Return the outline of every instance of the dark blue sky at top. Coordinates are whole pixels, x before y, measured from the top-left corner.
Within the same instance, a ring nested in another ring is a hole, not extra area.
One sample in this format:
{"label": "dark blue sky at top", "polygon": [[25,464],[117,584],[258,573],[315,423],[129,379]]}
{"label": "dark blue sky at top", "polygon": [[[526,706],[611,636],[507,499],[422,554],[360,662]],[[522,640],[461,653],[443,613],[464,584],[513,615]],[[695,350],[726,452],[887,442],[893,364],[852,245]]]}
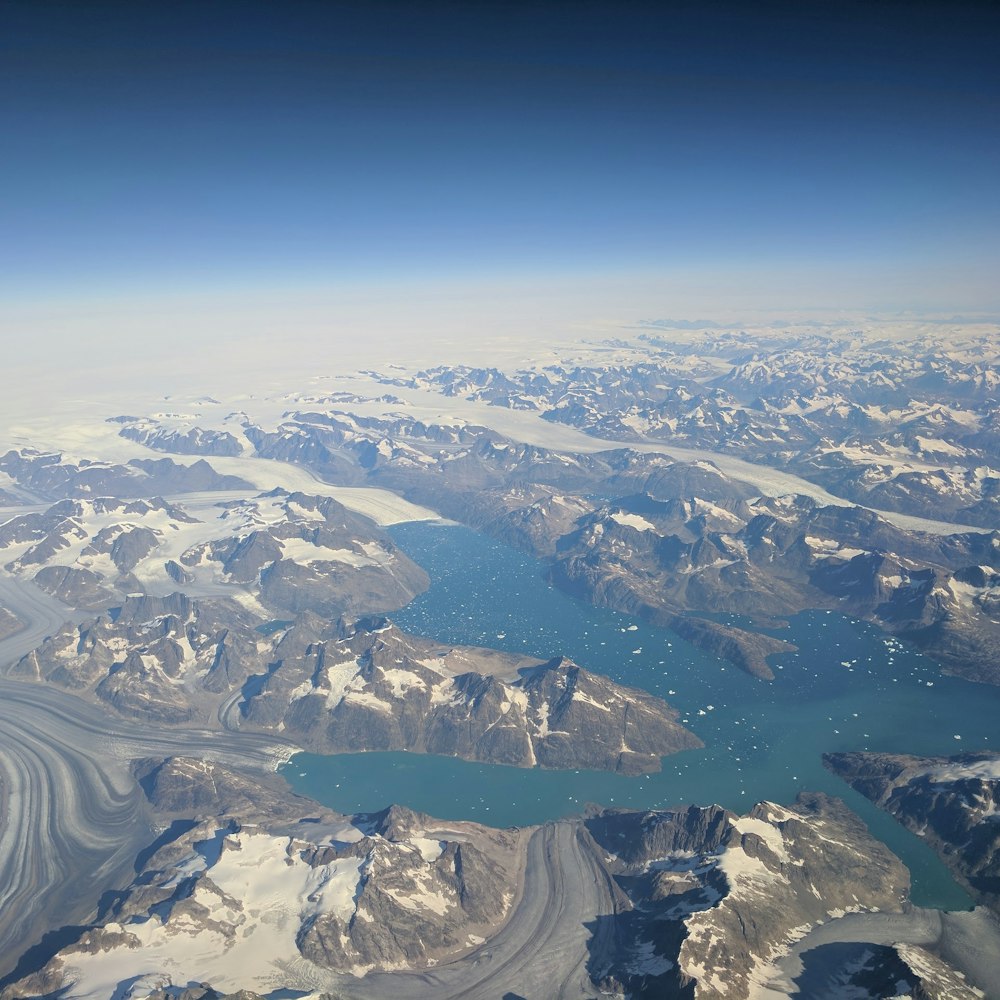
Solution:
{"label": "dark blue sky at top", "polygon": [[810,260],[820,267],[993,268],[1000,260],[1000,5],[984,3],[385,3],[53,3],[0,3],[0,124],[4,138],[1,285],[7,294],[30,296],[272,283],[520,274],[562,274],[774,266]]}

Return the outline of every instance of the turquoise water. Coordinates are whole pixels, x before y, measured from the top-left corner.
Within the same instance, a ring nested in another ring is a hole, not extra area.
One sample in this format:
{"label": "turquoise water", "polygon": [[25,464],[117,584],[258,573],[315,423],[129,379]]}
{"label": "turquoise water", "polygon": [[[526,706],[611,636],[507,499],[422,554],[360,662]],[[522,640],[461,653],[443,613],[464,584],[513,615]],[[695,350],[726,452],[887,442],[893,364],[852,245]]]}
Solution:
{"label": "turquoise water", "polygon": [[971,903],[929,847],[821,767],[821,752],[864,749],[919,754],[946,754],[995,747],[1000,741],[1000,689],[943,677],[934,663],[866,625],[825,611],[802,614],[776,634],[796,644],[800,651],[773,659],[776,681],[761,682],[678,638],[671,632],[571,598],[545,583],[540,562],[465,528],[414,523],[391,529],[396,542],[431,575],[432,588],[392,617],[401,627],[443,642],[478,644],[543,657],[564,653],[587,668],[661,696],[682,712],[682,721],[705,742],[706,748],[666,757],[660,774],[632,778],[600,772],[528,770],[407,753],[374,753],[331,756],[299,754],[282,771],[297,790],[343,812],[375,811],[394,801],[445,819],[474,819],[497,826],[530,825],[581,811],[585,804],[663,809],[686,803],[716,803],[743,812],[761,798],[789,804],[800,790],[822,791],[842,797],[912,870],[914,903],[943,908],[967,908]]}

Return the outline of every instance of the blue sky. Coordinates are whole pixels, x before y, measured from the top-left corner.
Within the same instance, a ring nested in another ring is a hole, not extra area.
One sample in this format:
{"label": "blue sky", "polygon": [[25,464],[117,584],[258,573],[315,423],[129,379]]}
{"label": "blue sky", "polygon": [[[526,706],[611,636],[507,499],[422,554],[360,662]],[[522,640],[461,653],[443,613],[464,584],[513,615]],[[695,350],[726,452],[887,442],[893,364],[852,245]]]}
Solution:
{"label": "blue sky", "polygon": [[702,316],[721,301],[738,310],[740,288],[767,288],[772,308],[936,309],[972,312],[1000,310],[1000,7],[987,3],[403,3],[165,3],[57,3],[35,0],[0,5],[0,120],[5,138],[0,293],[20,306],[85,301],[154,301],[192,295],[366,289],[376,298],[417,286],[468,287],[524,282],[635,284],[637,317],[656,310],[659,288],[666,316],[678,287],[695,288],[690,307]]}

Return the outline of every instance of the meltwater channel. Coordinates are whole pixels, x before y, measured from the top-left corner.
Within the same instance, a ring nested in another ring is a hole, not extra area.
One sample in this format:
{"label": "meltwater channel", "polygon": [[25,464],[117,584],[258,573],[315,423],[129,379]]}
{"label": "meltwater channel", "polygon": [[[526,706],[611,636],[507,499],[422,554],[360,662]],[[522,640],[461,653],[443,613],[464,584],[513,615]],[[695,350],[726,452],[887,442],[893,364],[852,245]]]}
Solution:
{"label": "meltwater channel", "polygon": [[411,522],[390,529],[395,541],[431,575],[431,588],[391,618],[404,629],[445,643],[481,645],[544,658],[565,654],[585,668],[656,694],[681,711],[683,723],[703,740],[706,748],[665,757],[661,773],[632,778],[605,772],[526,769],[412,753],[298,754],[282,770],[295,789],[343,813],[372,812],[395,802],[443,819],[469,819],[499,827],[531,825],[581,812],[587,804],[644,809],[716,803],[742,813],[762,799],[788,804],[804,789],[840,796],[910,868],[916,905],[963,910],[972,903],[928,846],[821,766],[824,751],[865,750],[931,755],[997,748],[1000,689],[942,675],[935,663],[868,625],[828,612],[802,613],[776,635],[795,644],[799,652],[772,658],[776,681],[762,682],[679,639],[675,633],[569,597],[546,583],[540,561],[461,526]]}

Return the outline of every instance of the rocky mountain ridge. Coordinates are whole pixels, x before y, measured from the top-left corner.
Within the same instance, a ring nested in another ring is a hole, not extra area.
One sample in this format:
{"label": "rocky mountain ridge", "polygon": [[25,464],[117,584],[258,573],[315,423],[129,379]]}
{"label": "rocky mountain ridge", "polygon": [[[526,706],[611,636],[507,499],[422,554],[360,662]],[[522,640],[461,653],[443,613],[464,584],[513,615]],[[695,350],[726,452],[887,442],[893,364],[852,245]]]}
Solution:
{"label": "rocky mountain ridge", "polygon": [[861,338],[821,337],[785,343],[771,331],[759,339],[745,332],[726,336],[670,339],[668,333],[645,337],[648,347],[632,346],[633,360],[602,365],[548,365],[515,371],[444,365],[407,375],[375,374],[381,384],[426,390],[512,409],[531,409],[547,420],[568,424],[603,438],[626,441],[657,440],[668,446],[712,449],[789,470],[858,504],[926,516],[930,510],[967,525],[996,526],[1000,509],[1000,361],[994,341],[984,337],[948,354],[934,338],[872,344]]}
{"label": "rocky mountain ridge", "polygon": [[[933,536],[899,530],[868,510],[823,506],[803,497],[710,503],[699,499],[658,502],[645,495],[618,500],[578,519],[574,530],[555,541],[551,577],[560,586],[591,601],[679,627],[687,620],[676,616],[709,609],[768,621],[812,608],[828,609],[876,621],[884,630],[910,641],[952,671],[970,679],[999,683],[1000,626],[995,617],[1000,584],[1000,533]],[[744,666],[760,676],[770,676],[764,657],[744,660]]]}
{"label": "rocky mountain ridge", "polygon": [[966,885],[978,900],[1000,913],[1000,752],[969,753],[948,757],[921,757],[897,754],[856,752],[824,754],[824,765],[903,824],[928,841],[962,883]]}
{"label": "rocky mountain ridge", "polygon": [[358,977],[373,969],[423,968],[477,947],[508,917],[517,889],[521,835],[462,822],[444,825],[400,807],[355,817],[343,817],[275,786],[265,794],[263,806],[251,780],[217,765],[181,758],[143,762],[137,770],[154,810],[166,817],[181,816],[138,861],[136,881],[115,894],[96,921],[34,972],[0,992],[6,998],[47,995],[147,997],[172,984],[183,987],[205,978],[230,990],[259,989],[275,979],[303,985],[331,980],[330,971]]}
{"label": "rocky mountain ridge", "polygon": [[580,455],[522,444],[468,423],[428,424],[407,416],[364,417],[338,412],[294,411],[273,433],[249,426],[247,431],[262,456],[308,464],[322,474],[332,475],[346,463],[367,482],[389,488],[549,561],[551,579],[580,597],[674,627],[682,636],[763,678],[772,676],[768,657],[788,648],[780,640],[712,617],[721,612],[771,620],[813,608],[832,609],[871,620],[937,658],[945,668],[972,679],[996,683],[1000,635],[993,611],[1000,568],[1000,533],[927,534],[897,527],[862,507],[821,505],[805,496],[761,497],[705,461],[675,462],[668,457],[625,449]]}
{"label": "rocky mountain ridge", "polygon": [[702,744],[678,722],[679,714],[655,696],[614,683],[561,657],[540,661],[472,647],[450,647],[404,633],[383,618],[330,621],[308,614],[264,636],[258,620],[231,602],[195,601],[176,593],[165,599],[132,598],[116,614],[65,626],[16,664],[11,674],[89,694],[123,714],[169,724],[221,721],[237,728],[280,733],[306,749],[324,753],[406,749],[526,767],[583,767],[635,774],[659,769],[659,757]]}
{"label": "rocky mountain ridge", "polygon": [[219,474],[204,459],[185,465],[170,458],[156,459],[135,458],[125,464],[84,458],[74,458],[59,452],[46,452],[28,448],[9,451],[0,458],[0,470],[42,502],[76,498],[109,497],[131,499],[210,491],[252,490],[252,484],[237,476]]}
{"label": "rocky mountain ridge", "polygon": [[715,806],[652,812],[605,811],[586,820],[587,831],[605,855],[605,863],[627,901],[621,916],[631,945],[631,955],[603,972],[609,986],[632,996],[750,997],[759,971],[803,929],[846,911],[877,909],[890,912],[902,907],[908,890],[908,873],[888,849],[871,838],[861,822],[837,800],[805,793],[792,807],[760,802],[744,817]]}
{"label": "rocky mountain ridge", "polygon": [[[396,807],[371,815],[343,817],[287,792],[276,777],[259,782],[215,764],[174,757],[137,763],[136,773],[153,809],[169,827],[138,859],[136,880],[115,893],[90,923],[0,994],[6,1000],[42,995],[153,1000],[181,995],[191,1000],[262,996],[277,979],[307,997],[351,995],[364,972],[389,973],[405,996],[409,975],[462,959],[488,962],[498,931],[523,918],[520,873],[541,830],[497,831],[470,823],[445,823]],[[746,998],[761,986],[772,959],[807,929],[849,911],[898,911],[905,903],[908,881],[905,869],[840,802],[822,796],[804,795],[791,807],[762,802],[743,817],[715,806],[642,813],[606,809],[563,825],[576,831],[575,845],[608,883],[605,913],[594,913],[587,970],[596,996]],[[911,948],[910,960],[887,970],[912,987],[957,974],[937,957]]]}
{"label": "rocky mountain ridge", "polygon": [[368,518],[350,511],[332,498],[274,491],[235,500],[221,500],[190,514],[183,500],[169,503],[160,498],[127,500],[106,497],[61,500],[46,510],[17,515],[0,525],[0,552],[8,572],[27,577],[71,606],[96,609],[110,606],[135,593],[167,594],[179,585],[195,592],[243,594],[274,612],[293,615],[306,609],[329,615],[375,613],[398,609],[428,585],[427,575],[393,544],[390,538]]}

